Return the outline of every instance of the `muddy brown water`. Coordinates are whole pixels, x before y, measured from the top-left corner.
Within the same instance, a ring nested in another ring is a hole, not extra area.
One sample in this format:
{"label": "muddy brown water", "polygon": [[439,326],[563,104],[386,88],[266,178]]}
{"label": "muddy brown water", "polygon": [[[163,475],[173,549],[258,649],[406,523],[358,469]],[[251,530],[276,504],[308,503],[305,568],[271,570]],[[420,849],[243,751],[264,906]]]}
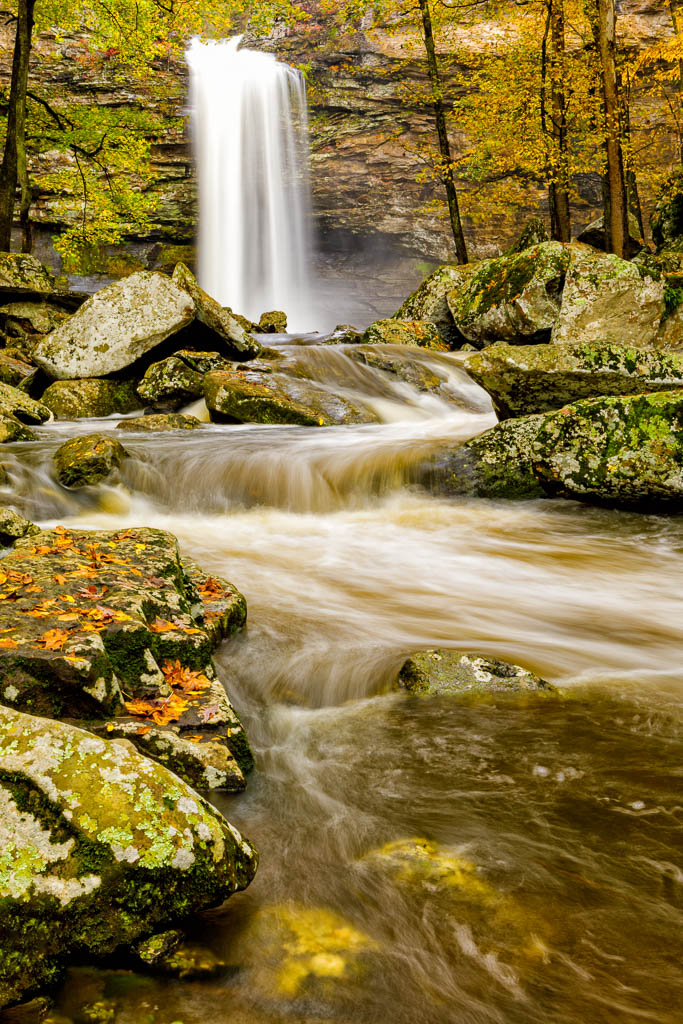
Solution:
{"label": "muddy brown water", "polygon": [[[682,774],[683,520],[595,509],[559,500],[510,503],[433,497],[411,484],[411,468],[445,442],[476,433],[495,422],[485,395],[465,379],[455,357],[415,354],[443,375],[450,402],[351,364],[344,378],[344,350],[293,351],[311,375],[369,404],[384,421],[378,424],[324,429],[211,426],[181,435],[119,435],[131,453],[120,480],[76,496],[58,489],[50,473],[50,454],[63,438],[84,431],[82,423],[47,426],[39,444],[7,446],[19,507],[42,522],[109,528],[141,524],[169,529],[202,566],[235,582],[248,598],[249,628],[216,654],[223,680],[251,738],[258,764],[244,795],[214,797],[215,805],[256,844],[262,858],[251,888],[194,923],[191,936],[226,962],[225,970],[209,981],[167,980],[119,969],[73,968],[57,999],[65,1018],[84,1024],[96,1002],[115,1024],[334,1022],[344,1024],[600,1024],[647,1021],[673,1024],[683,1019],[683,797]],[[558,685],[560,698],[414,698],[393,689],[400,663],[411,650],[437,646],[491,654],[526,665]],[[390,844],[419,839],[429,843],[430,867],[392,860]],[[96,424],[113,433],[116,420]]]}

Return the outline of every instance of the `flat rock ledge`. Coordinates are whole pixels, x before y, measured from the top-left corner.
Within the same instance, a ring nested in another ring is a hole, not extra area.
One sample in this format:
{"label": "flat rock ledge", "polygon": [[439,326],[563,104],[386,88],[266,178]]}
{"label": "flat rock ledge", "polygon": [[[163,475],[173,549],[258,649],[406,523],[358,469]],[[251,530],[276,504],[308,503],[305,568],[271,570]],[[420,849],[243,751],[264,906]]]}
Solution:
{"label": "flat rock ledge", "polygon": [[254,764],[246,735],[215,671],[211,655],[217,643],[245,625],[247,608],[243,596],[229,582],[209,576],[191,561],[180,558],[175,537],[163,531],[143,528],[111,532],[71,531],[61,528],[23,536],[0,565],[0,703],[31,713],[69,721],[108,736],[129,739],[140,751],[168,766],[189,784],[202,788],[236,791],[245,787],[244,775]]}

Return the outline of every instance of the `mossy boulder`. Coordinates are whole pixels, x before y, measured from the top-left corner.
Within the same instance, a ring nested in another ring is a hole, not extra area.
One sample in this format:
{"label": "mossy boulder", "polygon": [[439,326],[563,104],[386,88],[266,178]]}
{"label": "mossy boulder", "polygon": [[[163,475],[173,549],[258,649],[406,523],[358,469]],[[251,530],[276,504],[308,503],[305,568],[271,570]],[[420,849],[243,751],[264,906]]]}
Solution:
{"label": "mossy boulder", "polygon": [[597,251],[588,246],[573,244],[571,264],[566,274],[561,307],[552,331],[552,343],[557,344],[570,344],[600,342],[619,344],[635,347],[645,347],[653,345],[666,310],[664,281],[651,273],[644,267],[624,260],[615,255]]}
{"label": "mossy boulder", "polygon": [[170,414],[154,414],[126,419],[117,424],[117,429],[133,432],[162,432],[182,430],[192,430],[200,428],[203,424],[195,416],[172,413]]}
{"label": "mossy boulder", "polygon": [[107,286],[91,296],[69,320],[38,342],[33,351],[34,361],[53,379],[70,379],[100,377],[127,368],[168,338],[192,322],[195,316],[195,303],[188,293],[164,274],[142,271]]}
{"label": "mossy boulder", "polygon": [[[115,532],[69,531],[59,528],[23,538],[3,560],[0,575],[0,702],[34,713],[92,723],[98,720],[111,732],[133,721],[136,729],[124,734],[153,757],[152,742],[159,746],[159,758],[170,765],[176,758],[179,772],[191,772],[194,785],[210,766],[232,778],[231,761],[211,747],[193,753],[194,741],[223,744],[244,775],[254,764],[244,731],[217,676],[210,655],[217,644],[244,626],[247,606],[242,595],[229,582],[207,575],[192,561],[181,561],[175,537],[160,530],[140,529]],[[158,744],[157,726],[190,743],[177,744],[173,735]],[[203,777],[214,788],[221,788],[215,772]]]}
{"label": "mossy boulder", "polygon": [[37,435],[21,422],[16,417],[0,413],[0,443],[5,443],[19,441],[33,441],[37,439]]}
{"label": "mossy boulder", "polygon": [[447,292],[465,287],[476,267],[475,263],[462,266],[445,264],[428,276],[422,283],[403,303],[394,315],[397,320],[427,320],[435,325],[444,344],[451,349],[459,348],[464,340],[454,323],[447,300]]}
{"label": "mossy boulder", "polygon": [[243,370],[213,371],[204,377],[204,396],[212,420],[219,422],[287,423],[308,426],[326,426],[338,424],[372,422],[377,418],[368,411],[308,380],[298,379],[266,369],[252,370],[247,367]]}
{"label": "mossy boulder", "polygon": [[551,684],[520,666],[488,657],[477,656],[446,649],[438,649],[418,652],[410,656],[402,666],[398,680],[399,686],[414,694],[436,696],[463,694],[515,693],[532,691],[553,692]]}
{"label": "mossy boulder", "polygon": [[446,496],[466,495],[488,498],[524,499],[544,497],[546,492],[534,473],[534,442],[544,420],[543,413],[505,421],[461,444],[450,446],[435,456],[423,470],[422,483],[434,492]]}
{"label": "mossy boulder", "polygon": [[523,252],[532,247],[549,241],[550,240],[547,228],[544,220],[539,217],[532,217],[525,225],[515,240],[504,255],[511,255]]}
{"label": "mossy boulder", "polygon": [[263,313],[260,317],[258,327],[259,332],[264,333],[275,333],[282,334],[287,332],[287,314],[281,311],[269,311]]}
{"label": "mossy boulder", "polygon": [[578,402],[546,417],[534,441],[534,473],[549,494],[626,508],[683,512],[683,390],[618,397],[606,397]]}
{"label": "mossy boulder", "polygon": [[464,337],[478,348],[503,340],[515,344],[531,344],[550,340],[550,332],[558,317],[566,275],[572,259],[571,247],[557,242],[545,242],[518,253],[484,261],[475,268],[464,287],[457,287],[448,293],[447,299],[455,325]]}
{"label": "mossy boulder", "polygon": [[35,365],[18,356],[5,351],[0,351],[0,382],[1,382],[27,392],[34,380],[37,370]]}
{"label": "mossy boulder", "polygon": [[396,345],[410,345],[442,351],[446,351],[448,347],[442,340],[436,325],[428,320],[409,320],[392,318],[377,321],[370,325],[362,335],[361,343],[365,345],[387,344]]}
{"label": "mossy boulder", "polygon": [[153,364],[147,369],[143,378],[137,388],[137,392],[142,403],[156,409],[176,410],[195,400],[203,395],[203,375],[190,367],[183,359],[175,355]]}
{"label": "mossy boulder", "polygon": [[40,528],[10,508],[4,507],[0,507],[0,544],[6,546],[12,545],[14,541],[24,536],[36,534],[40,532]]}
{"label": "mossy boulder", "polygon": [[105,479],[116,469],[120,467],[127,453],[120,443],[102,434],[94,433],[71,439],[60,446],[53,455],[53,463],[58,481],[65,487],[75,489],[88,485],[94,485]]}
{"label": "mossy boulder", "polygon": [[0,256],[0,287],[15,289],[23,289],[47,293],[53,290],[55,286],[55,279],[51,272],[32,255],[20,253],[8,253],[2,252]]}
{"label": "mossy boulder", "polygon": [[253,847],[213,808],[173,773],[137,753],[127,742],[109,742],[70,725],[33,717],[5,707],[0,712],[0,1007],[10,1004],[57,980],[68,958],[101,956],[202,909],[220,904],[236,891],[246,888],[255,872],[258,857]]}
{"label": "mossy boulder", "polygon": [[83,418],[102,418],[117,413],[122,414],[139,409],[141,404],[134,382],[84,378],[82,379],[53,381],[42,395],[41,401],[54,415],[58,420],[73,420]]}
{"label": "mossy boulder", "polygon": [[37,425],[44,423],[52,419],[52,413],[45,405],[34,400],[17,388],[4,383],[0,383],[0,415],[13,418],[24,424]]}
{"label": "mossy boulder", "polygon": [[669,250],[683,252],[683,172],[679,170],[674,172],[664,183],[659,192],[650,219],[653,240],[658,250]]}
{"label": "mossy boulder", "polygon": [[177,263],[173,273],[173,281],[190,295],[194,304],[196,321],[205,327],[209,333],[222,340],[231,359],[239,361],[255,358],[260,353],[260,345],[236,319],[229,310],[223,307],[200,287],[195,277],[183,263]]}
{"label": "mossy boulder", "polygon": [[489,393],[499,420],[552,410],[580,399],[605,395],[621,395],[683,388],[683,355],[652,349],[645,349],[595,341],[590,343],[581,342],[570,345],[514,346],[500,342],[467,358],[463,365],[472,379]]}

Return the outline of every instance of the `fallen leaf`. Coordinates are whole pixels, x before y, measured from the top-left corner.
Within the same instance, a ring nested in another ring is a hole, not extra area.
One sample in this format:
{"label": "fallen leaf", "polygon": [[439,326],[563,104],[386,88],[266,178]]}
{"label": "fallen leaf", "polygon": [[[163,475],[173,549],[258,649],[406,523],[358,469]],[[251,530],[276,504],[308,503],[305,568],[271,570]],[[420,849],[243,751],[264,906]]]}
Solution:
{"label": "fallen leaf", "polygon": [[18,646],[17,642],[13,639],[9,637],[0,638],[0,648],[7,649],[14,649]]}
{"label": "fallen leaf", "polygon": [[70,634],[67,631],[56,628],[46,632],[40,639],[45,645],[45,650],[56,650],[61,649],[68,638]]}

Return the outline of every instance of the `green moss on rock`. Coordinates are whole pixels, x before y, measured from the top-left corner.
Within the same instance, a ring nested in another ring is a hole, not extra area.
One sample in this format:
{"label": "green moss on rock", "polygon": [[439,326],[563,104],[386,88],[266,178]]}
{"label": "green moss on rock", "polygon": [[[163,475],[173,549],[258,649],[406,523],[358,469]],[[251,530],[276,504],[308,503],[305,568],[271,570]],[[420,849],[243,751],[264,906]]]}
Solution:
{"label": "green moss on rock", "polygon": [[94,433],[69,440],[58,448],[53,457],[53,462],[57,479],[63,486],[75,489],[88,485],[93,485],[105,479],[116,469],[120,467],[127,453],[120,443],[101,434]]}
{"label": "green moss on rock", "polygon": [[545,680],[517,665],[491,658],[471,655],[447,649],[420,651],[410,656],[401,668],[398,681],[400,686],[414,694],[437,696],[461,694],[515,693],[533,691],[551,692],[555,689]]}
{"label": "green moss on rock", "polygon": [[441,338],[437,326],[429,320],[410,320],[393,318],[377,321],[370,325],[362,335],[361,344],[368,345],[386,344],[397,345],[411,345],[441,351],[446,351],[448,347]]}
{"label": "green moss on rock", "polygon": [[107,417],[115,413],[124,414],[140,408],[141,402],[137,394],[134,381],[114,381],[95,378],[84,379],[55,381],[44,392],[41,401],[58,419],[69,420]]}

